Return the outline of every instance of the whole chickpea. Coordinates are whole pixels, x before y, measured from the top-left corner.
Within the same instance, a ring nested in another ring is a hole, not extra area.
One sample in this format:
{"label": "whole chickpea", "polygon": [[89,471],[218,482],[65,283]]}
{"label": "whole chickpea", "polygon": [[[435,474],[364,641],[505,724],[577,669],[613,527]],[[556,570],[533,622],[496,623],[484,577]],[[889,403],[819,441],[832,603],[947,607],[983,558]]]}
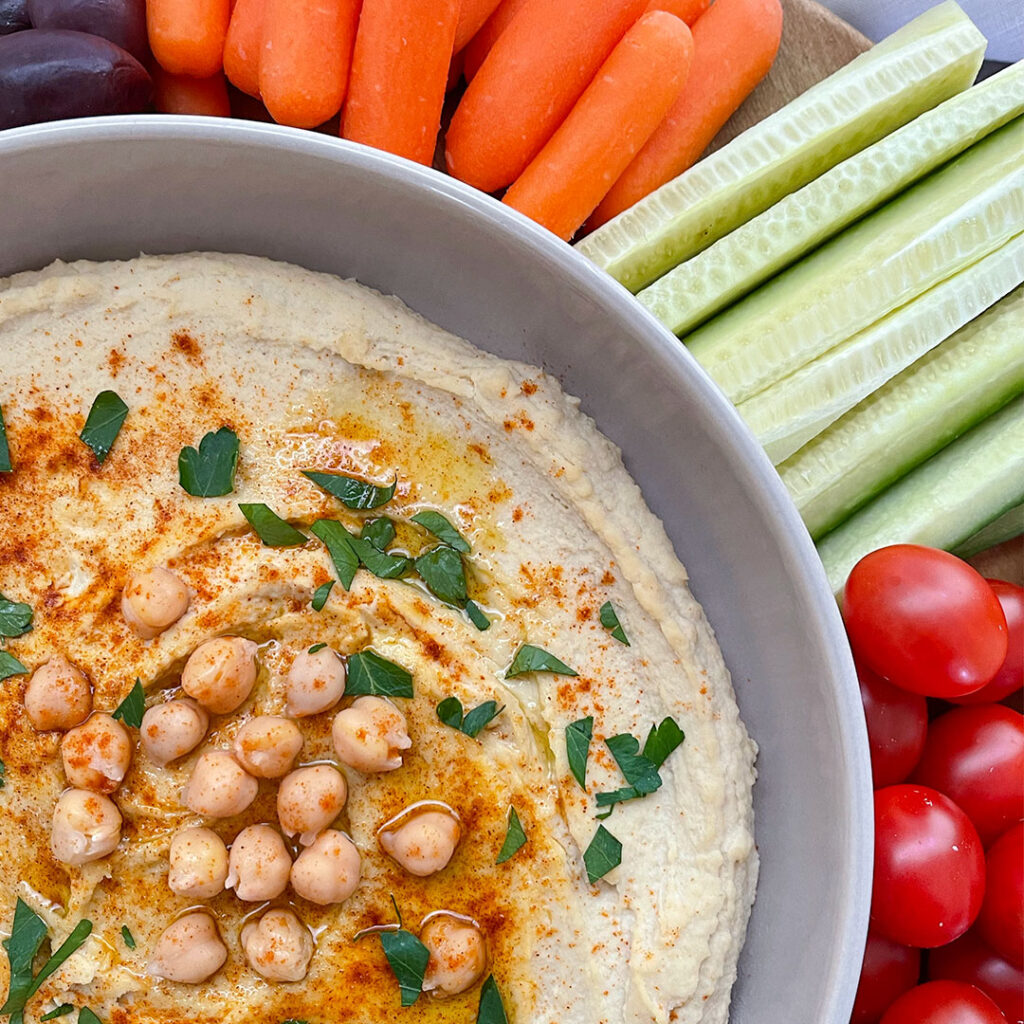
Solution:
{"label": "whole chickpea", "polygon": [[418,877],[426,877],[446,867],[454,853],[461,836],[461,823],[455,811],[447,805],[433,801],[409,807],[378,830],[379,843],[385,852],[410,873]]}
{"label": "whole chickpea", "polygon": [[33,672],[25,691],[24,703],[29,719],[38,731],[67,730],[82,723],[90,714],[92,707],[92,694],[90,685],[83,672],[61,655],[53,655]]}
{"label": "whole chickpea", "polygon": [[147,972],[154,977],[185,984],[198,984],[208,979],[224,965],[228,956],[228,951],[220,936],[213,918],[208,913],[197,911],[186,914],[167,927],[158,939]]}
{"label": "whole chickpea", "polygon": [[424,922],[420,932],[420,940],[431,954],[424,977],[423,991],[442,997],[457,995],[474,986],[484,974],[487,966],[487,945],[480,928],[470,920],[442,911],[430,915]]}
{"label": "whole chickpea", "polygon": [[182,581],[172,572],[164,568],[155,567],[135,574],[130,578],[123,591],[121,605],[123,615],[134,631],[143,639],[153,639],[176,622],[185,614],[190,602],[189,591]]}
{"label": "whole chickpea", "polygon": [[229,871],[226,883],[226,888],[233,888],[238,898],[248,902],[259,902],[276,898],[283,893],[287,885],[292,864],[291,859],[280,834],[268,824],[256,824],[243,829],[232,843],[229,855]]}
{"label": "whole chickpea", "polygon": [[243,927],[240,938],[246,958],[253,969],[267,980],[281,982],[298,982],[306,976],[314,949],[312,936],[309,930],[291,909],[271,909],[256,921],[247,922]]}
{"label": "whole chickpea", "polygon": [[70,730],[61,740],[61,754],[66,777],[71,786],[106,794],[114,792],[122,782],[130,765],[133,747],[128,731],[121,723],[108,714],[98,713],[92,715],[85,723]]}
{"label": "whole chickpea", "polygon": [[345,805],[348,793],[345,777],[331,765],[312,765],[295,770],[286,776],[280,784],[277,800],[278,819],[285,834],[289,836],[299,834],[299,841],[304,847],[313,843],[319,833],[335,820]]}
{"label": "whole chickpea", "polygon": [[346,679],[345,665],[335,651],[327,646],[315,651],[305,650],[296,655],[286,677],[286,697],[288,713],[295,717],[305,717],[321,713],[335,706],[344,694]]}
{"label": "whole chickpea", "polygon": [[171,840],[169,858],[168,886],[175,894],[191,899],[203,900],[212,898],[223,891],[228,874],[228,853],[224,842],[212,830],[202,827],[193,827],[177,832]]}
{"label": "whole chickpea", "polygon": [[198,703],[190,699],[176,699],[151,707],[144,713],[140,733],[141,746],[155,763],[161,767],[189,753],[197,747],[205,737],[209,724],[209,715]]}
{"label": "whole chickpea", "polygon": [[215,750],[202,754],[197,761],[183,795],[183,803],[195,813],[214,818],[228,818],[241,813],[252,803],[258,793],[258,782],[244,771],[229,751]]}
{"label": "whole chickpea", "polygon": [[291,884],[296,893],[301,897],[319,905],[343,903],[358,888],[361,872],[361,859],[357,848],[348,836],[337,830],[327,830],[320,834],[310,846],[299,854],[291,869]]}
{"label": "whole chickpea", "polygon": [[335,716],[332,729],[333,743],[339,759],[348,766],[365,774],[390,771],[401,767],[403,760],[402,752],[411,746],[406,719],[400,710],[387,699],[375,696],[361,696]]}
{"label": "whole chickpea", "polygon": [[52,818],[51,849],[56,860],[72,866],[80,866],[108,855],[114,851],[120,841],[122,818],[117,806],[106,796],[82,789],[71,789],[64,792],[57,801]]}
{"label": "whole chickpea", "polygon": [[279,778],[290,770],[303,745],[302,733],[291,719],[274,716],[259,716],[244,724],[237,734],[234,745],[235,758],[252,775],[258,778]]}
{"label": "whole chickpea", "polygon": [[225,636],[211,639],[199,645],[186,662],[181,678],[181,688],[213,714],[232,714],[251,694],[257,678],[256,643],[242,637]]}

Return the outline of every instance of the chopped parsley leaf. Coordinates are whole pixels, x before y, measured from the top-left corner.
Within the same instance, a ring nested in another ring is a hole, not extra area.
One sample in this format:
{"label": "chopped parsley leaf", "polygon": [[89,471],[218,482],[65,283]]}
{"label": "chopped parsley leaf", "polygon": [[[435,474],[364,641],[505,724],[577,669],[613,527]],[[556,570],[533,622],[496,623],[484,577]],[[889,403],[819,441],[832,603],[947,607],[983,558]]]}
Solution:
{"label": "chopped parsley leaf", "polygon": [[617,640],[627,646],[631,645],[620,623],[612,603],[608,601],[600,608],[599,615],[600,621],[602,626],[611,631],[611,635]]}
{"label": "chopped parsley leaf", "polygon": [[79,438],[93,451],[97,461],[102,464],[109,453],[120,431],[129,410],[127,405],[114,391],[106,390],[96,396]]}
{"label": "chopped parsley leaf", "polygon": [[186,447],[181,450],[178,461],[180,486],[189,494],[199,497],[211,497],[227,495],[234,490],[234,481],[239,453],[239,440],[234,431],[225,426],[214,432],[209,432],[201,439],[198,448]]}

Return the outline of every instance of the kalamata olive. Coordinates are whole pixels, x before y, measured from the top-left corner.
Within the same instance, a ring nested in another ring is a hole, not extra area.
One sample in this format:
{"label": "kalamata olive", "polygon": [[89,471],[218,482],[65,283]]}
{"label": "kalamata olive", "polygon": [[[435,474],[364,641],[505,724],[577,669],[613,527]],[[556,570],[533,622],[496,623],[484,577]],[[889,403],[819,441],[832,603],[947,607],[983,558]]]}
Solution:
{"label": "kalamata olive", "polygon": [[145,0],[26,0],[29,18],[34,29],[65,29],[88,33],[107,39],[128,52],[143,64],[150,56],[146,24]]}
{"label": "kalamata olive", "polygon": [[114,44],[99,37],[69,30],[30,29],[0,37],[0,129],[64,118],[137,112],[145,109],[152,94],[152,82],[145,68],[131,55]]}
{"label": "kalamata olive", "polygon": [[28,29],[31,25],[28,13],[26,0],[0,0],[0,36]]}

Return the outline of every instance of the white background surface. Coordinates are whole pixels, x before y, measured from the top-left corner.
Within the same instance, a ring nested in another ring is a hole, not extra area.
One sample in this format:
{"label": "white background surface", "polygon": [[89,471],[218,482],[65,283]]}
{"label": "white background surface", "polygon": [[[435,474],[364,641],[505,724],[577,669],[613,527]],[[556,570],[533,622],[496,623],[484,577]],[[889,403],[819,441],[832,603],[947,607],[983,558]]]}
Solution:
{"label": "white background surface", "polygon": [[[1011,62],[1024,58],[1024,0],[958,0],[961,6],[988,39],[990,44],[985,59]],[[936,0],[820,0],[872,40],[877,41],[935,4]]]}

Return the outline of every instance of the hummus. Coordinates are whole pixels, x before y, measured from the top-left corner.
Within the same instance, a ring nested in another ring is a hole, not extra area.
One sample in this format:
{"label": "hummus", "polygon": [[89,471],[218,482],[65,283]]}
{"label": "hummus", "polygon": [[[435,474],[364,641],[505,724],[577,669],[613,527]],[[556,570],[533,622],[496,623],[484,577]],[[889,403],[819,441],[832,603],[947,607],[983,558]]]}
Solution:
{"label": "hummus", "polygon": [[[0,474],[0,594],[33,609],[32,629],[4,642],[28,671],[0,682],[0,753],[7,783],[0,793],[0,932],[9,936],[18,897],[46,923],[53,950],[85,918],[92,934],[28,1002],[29,1023],[63,1002],[92,1009],[105,1024],[200,1022],[470,1024],[477,1019],[482,978],[491,975],[511,1024],[622,1024],[724,1022],[756,881],[751,799],[754,757],[716,641],[659,520],[649,511],[615,448],[542,370],[488,355],[356,283],[257,258],[193,254],[110,263],[58,264],[0,282],[0,399],[14,471]],[[245,903],[230,889],[199,901],[168,888],[168,849],[181,829],[207,825],[229,845],[243,828],[277,821],[278,778],[260,779],[254,801],[233,817],[204,818],[183,804],[183,793],[203,752],[232,748],[237,732],[258,715],[289,717],[284,683],[298,654],[320,643],[347,659],[366,649],[411,673],[414,697],[394,697],[411,741],[394,770],[361,772],[338,760],[331,722],[353,699],[296,719],[303,738],[296,765],[331,763],[344,773],[348,797],[333,826],[354,842],[361,864],[359,883],[343,901],[321,906],[288,889],[277,899]],[[29,674],[54,654],[69,659],[91,683],[93,712],[112,712],[140,679],[150,707],[181,695],[182,667],[200,643],[226,635],[255,643],[256,686],[234,713],[212,714],[200,746],[164,766],[134,743],[131,767],[110,798],[124,820],[114,852],[75,867],[55,858],[50,835],[55,804],[66,787],[59,730],[37,731],[24,706]],[[411,518],[426,509],[442,513],[469,545],[461,558],[478,625],[460,604],[439,600],[415,572],[387,580],[361,566],[346,590],[325,545],[309,531],[317,519],[334,520],[356,535],[368,519],[387,516],[397,530],[387,553],[415,558],[440,542]],[[486,941],[486,971],[464,992],[400,1006],[398,983],[375,928],[397,920],[413,935],[439,910],[471,921]],[[153,951],[164,928],[197,904],[210,913],[228,956],[207,981],[185,984],[152,976]],[[382,844],[381,827],[420,802],[454,811],[459,839],[447,865],[423,877],[408,870]],[[240,933],[269,906],[293,909],[315,943],[302,980],[268,980],[249,965]],[[597,796],[629,785],[606,740],[627,734],[639,740],[670,717],[686,736],[658,768],[660,788],[619,804],[599,823]],[[188,610],[154,638],[141,637],[122,612],[122,593],[133,572],[166,568],[188,589]],[[196,498],[179,483],[178,453],[225,426],[239,438],[240,451],[231,494]],[[78,438],[95,396],[114,390],[129,408],[109,455],[102,461]],[[371,512],[350,509],[301,474],[307,469],[396,486],[393,498]],[[283,548],[265,545],[240,512],[239,503],[263,503],[310,538]],[[436,706],[454,696],[467,711],[494,700],[496,715],[474,736],[440,720]],[[601,826],[621,844],[620,862],[590,882],[583,856]],[[524,644],[545,650],[578,674],[505,673]],[[592,717],[584,790],[568,758],[566,729]],[[514,808],[527,842],[498,864]],[[600,620],[609,602],[629,645]],[[314,593],[336,580],[322,610],[313,610]]]}

